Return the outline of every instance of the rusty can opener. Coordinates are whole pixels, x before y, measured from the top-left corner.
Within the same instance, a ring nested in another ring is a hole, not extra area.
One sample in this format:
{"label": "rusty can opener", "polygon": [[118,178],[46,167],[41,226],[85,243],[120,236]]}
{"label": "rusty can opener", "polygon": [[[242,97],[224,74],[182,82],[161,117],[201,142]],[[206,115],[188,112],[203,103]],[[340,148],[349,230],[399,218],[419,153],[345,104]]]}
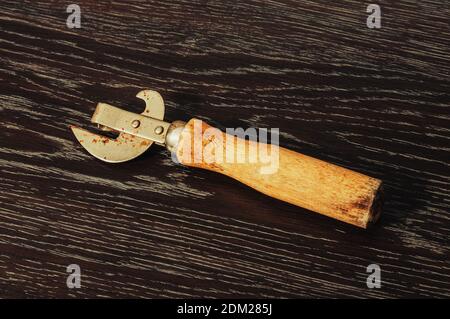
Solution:
{"label": "rusty can opener", "polygon": [[[364,228],[378,219],[381,211],[381,180],[283,148],[277,146],[278,166],[276,171],[268,175],[261,174],[260,163],[247,160],[238,163],[218,161],[202,152],[195,151],[190,145],[196,144],[205,149],[212,145],[227,155],[231,152],[238,155],[266,144],[248,141],[223,133],[194,118],[187,122],[177,121],[170,123],[163,121],[165,112],[164,101],[157,91],[145,90],[138,93],[137,97],[145,101],[146,107],[140,115],[103,103],[98,104],[91,121],[104,130],[118,132],[118,138],[113,138],[93,133],[75,126],[70,126],[77,139],[88,152],[100,160],[111,163],[118,163],[128,161],[142,154],[154,143],[165,147],[174,154],[180,163],[188,166],[201,168],[217,172],[231,177],[269,196],[345,222]],[[216,134],[207,134],[208,129],[214,129]],[[200,157],[200,161],[193,161],[193,157]],[[200,129],[200,134],[196,134],[196,127]]]}

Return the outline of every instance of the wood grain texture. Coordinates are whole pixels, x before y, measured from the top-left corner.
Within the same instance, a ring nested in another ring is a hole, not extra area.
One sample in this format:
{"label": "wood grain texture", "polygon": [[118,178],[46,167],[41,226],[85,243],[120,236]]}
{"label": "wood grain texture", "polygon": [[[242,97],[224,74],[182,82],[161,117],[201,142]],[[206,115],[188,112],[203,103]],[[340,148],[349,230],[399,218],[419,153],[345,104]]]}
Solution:
{"label": "wood grain texture", "polygon": [[[450,91],[449,3],[441,1],[381,1],[383,20],[379,31],[365,27],[367,3],[359,1],[212,1],[76,1],[82,7],[82,29],[66,28],[66,6],[74,1],[0,1],[0,186],[0,297],[357,297],[450,297],[449,237],[450,233],[449,107]],[[133,96],[144,87],[159,91],[166,100],[166,120],[201,118],[216,127],[280,127],[280,145],[378,178],[385,182],[386,201],[383,216],[376,228],[365,231],[264,196],[224,176],[211,172],[174,165],[168,153],[155,146],[136,160],[118,165],[106,164],[94,159],[77,144],[67,125],[86,126],[98,101],[140,112],[144,105]],[[82,267],[82,289],[66,288],[66,266],[76,263]],[[367,289],[366,267],[374,262],[381,266],[382,289]]]}
{"label": "wood grain texture", "polygon": [[[268,196],[353,225],[362,228],[366,228],[378,220],[381,213],[383,200],[381,181],[363,174],[278,146],[272,141],[271,145],[267,145],[267,132],[263,135],[257,136],[258,132],[241,132],[241,136],[231,135],[212,127],[205,122],[197,119],[191,119],[182,128],[179,134],[179,140],[173,151],[176,156],[178,162],[184,165],[209,170],[233,178],[250,187]],[[266,143],[260,142],[263,138]]]}

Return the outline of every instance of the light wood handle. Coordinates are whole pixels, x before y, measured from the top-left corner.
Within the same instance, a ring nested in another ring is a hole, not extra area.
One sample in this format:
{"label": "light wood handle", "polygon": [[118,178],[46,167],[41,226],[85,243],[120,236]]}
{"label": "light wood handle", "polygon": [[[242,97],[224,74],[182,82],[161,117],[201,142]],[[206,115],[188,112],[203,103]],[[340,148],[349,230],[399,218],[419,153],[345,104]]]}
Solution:
{"label": "light wood handle", "polygon": [[[271,174],[263,173],[270,171],[267,156],[263,162],[262,157],[253,162],[248,154],[257,154],[261,148],[269,145],[241,139],[224,133],[211,127],[201,120],[191,119],[182,130],[176,151],[176,155],[180,163],[188,166],[197,167],[213,171],[229,176],[269,196],[345,222],[364,228],[377,220],[381,211],[381,181],[377,179],[280,147],[268,153],[270,155],[276,154],[275,150],[279,151],[278,169]],[[237,156],[242,156],[243,162],[228,161]]]}

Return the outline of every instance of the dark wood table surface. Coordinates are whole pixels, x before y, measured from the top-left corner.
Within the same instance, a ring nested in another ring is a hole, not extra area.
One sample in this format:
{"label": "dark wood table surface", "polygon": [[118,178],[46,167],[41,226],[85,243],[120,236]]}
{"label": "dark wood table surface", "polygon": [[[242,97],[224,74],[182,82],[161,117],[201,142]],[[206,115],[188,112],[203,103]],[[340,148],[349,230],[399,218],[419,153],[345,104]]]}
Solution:
{"label": "dark wood table surface", "polygon": [[[378,1],[382,11],[382,29],[369,29],[366,25],[368,1],[212,1],[97,1],[77,0],[82,12],[81,29],[69,29],[66,24],[68,1],[0,1],[0,298],[40,297],[117,297],[121,298],[192,297],[450,297],[449,237],[450,233],[450,109],[450,7],[445,1]],[[143,103],[134,97],[143,88],[158,90],[166,101],[166,120],[187,120],[196,116],[219,128],[234,127],[280,128],[280,145],[379,178],[385,182],[385,207],[381,220],[374,228],[365,231],[265,196],[225,176],[173,164],[169,153],[156,145],[138,159],[122,164],[108,164],[91,157],[77,142],[69,129],[70,123],[87,128],[97,102],[102,101],[136,112],[142,111]],[[66,266],[77,263],[81,269],[81,289],[68,289]],[[381,289],[368,289],[366,266],[377,263],[381,269]]]}

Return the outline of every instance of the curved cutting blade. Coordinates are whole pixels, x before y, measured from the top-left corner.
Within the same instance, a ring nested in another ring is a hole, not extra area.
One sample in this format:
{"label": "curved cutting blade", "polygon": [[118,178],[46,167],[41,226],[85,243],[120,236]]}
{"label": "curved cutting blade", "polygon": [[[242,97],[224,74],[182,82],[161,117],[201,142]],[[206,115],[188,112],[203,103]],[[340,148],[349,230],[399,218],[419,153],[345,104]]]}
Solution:
{"label": "curved cutting blade", "polygon": [[118,163],[128,161],[135,158],[143,153],[151,146],[152,142],[146,139],[131,135],[126,133],[122,133],[115,139],[92,133],[86,130],[73,126],[71,126],[72,131],[79,142],[90,154],[103,161],[111,163]]}
{"label": "curved cutting blade", "polygon": [[[122,132],[115,139],[92,133],[86,130],[71,125],[72,131],[79,142],[91,155],[103,161],[111,163],[118,163],[128,161],[135,158],[145,152],[153,143],[153,141]],[[137,97],[145,101],[146,105],[145,109],[142,115],[160,120],[164,119],[164,102],[161,96],[157,91],[145,90],[138,93]]]}

